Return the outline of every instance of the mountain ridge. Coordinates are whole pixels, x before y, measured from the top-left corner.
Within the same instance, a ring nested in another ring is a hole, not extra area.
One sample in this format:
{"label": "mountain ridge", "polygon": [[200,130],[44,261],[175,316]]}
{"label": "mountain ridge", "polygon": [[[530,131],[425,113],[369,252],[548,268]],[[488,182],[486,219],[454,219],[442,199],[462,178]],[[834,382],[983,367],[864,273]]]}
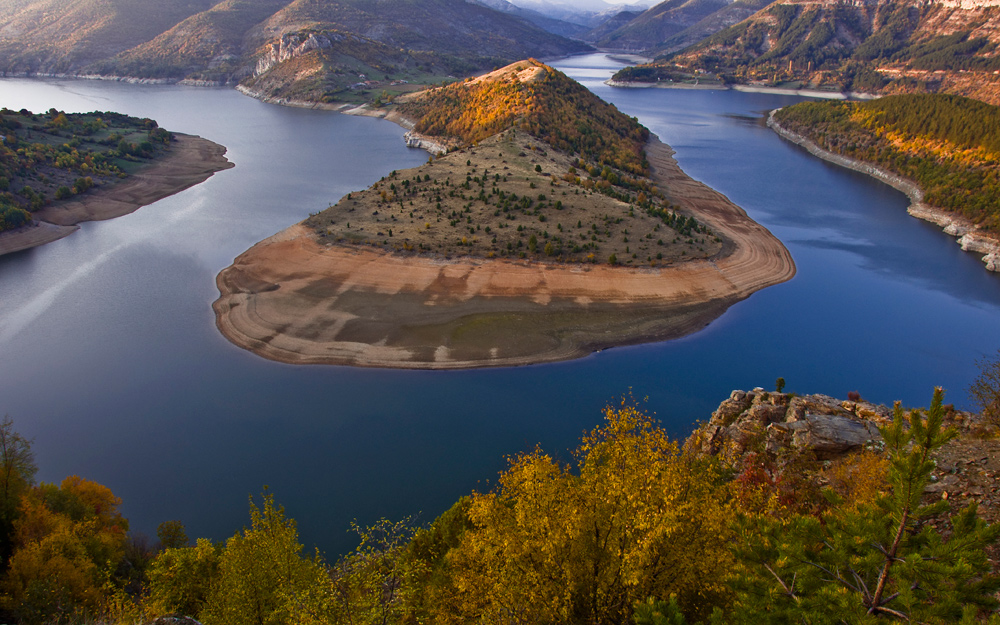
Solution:
{"label": "mountain ridge", "polygon": [[[0,10],[0,73],[21,75],[50,74],[165,80],[188,80],[232,85],[260,75],[261,61],[283,46],[292,52],[277,63],[310,54],[316,58],[297,61],[295,70],[275,77],[268,94],[329,100],[343,97],[350,101],[373,99],[390,83],[434,84],[449,76],[469,75],[527,57],[559,56],[589,50],[589,45],[554,35],[517,16],[504,13],[478,3],[454,0],[359,1],[355,0],[186,0],[160,12],[151,0],[24,0]],[[369,80],[368,89],[350,90],[350,85]],[[308,46],[291,45],[293,40],[310,41]],[[341,37],[351,38],[350,45],[332,45],[343,41]],[[331,45],[318,46],[323,36]],[[275,63],[267,62],[267,71],[273,71]]]}
{"label": "mountain ridge", "polygon": [[998,0],[948,0],[927,2],[884,0],[846,3],[797,0],[778,0],[741,22],[723,30],[686,49],[661,56],[652,65],[620,72],[614,80],[653,82],[676,79],[678,74],[718,79],[724,84],[745,84],[754,86],[875,93],[944,92],[967,96],[996,104],[1000,97],[1000,23]]}

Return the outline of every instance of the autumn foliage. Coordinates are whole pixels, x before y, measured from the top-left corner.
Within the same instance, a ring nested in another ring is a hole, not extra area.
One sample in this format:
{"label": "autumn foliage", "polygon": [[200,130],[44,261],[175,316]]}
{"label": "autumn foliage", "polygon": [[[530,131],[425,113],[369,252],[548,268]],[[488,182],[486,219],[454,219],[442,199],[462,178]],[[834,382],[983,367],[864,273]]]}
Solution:
{"label": "autumn foliage", "polygon": [[426,92],[418,98],[399,105],[401,114],[417,119],[416,131],[430,135],[458,137],[467,143],[477,142],[518,125],[553,147],[570,154],[579,153],[583,160],[610,166],[637,176],[649,173],[644,150],[650,132],[637,122],[595,96],[588,89],[556,70],[533,59],[515,64],[481,78],[457,83]]}
{"label": "autumn foliage", "polygon": [[100,612],[105,602],[104,584],[108,570],[120,561],[124,553],[128,523],[117,510],[121,502],[107,487],[72,475],[59,485],[43,484],[28,491],[22,498],[18,518],[15,523],[14,553],[8,562],[3,585],[5,607],[16,610],[24,622],[33,623],[80,619]]}
{"label": "autumn foliage", "polygon": [[[1000,579],[991,573],[985,550],[1000,538],[1000,525],[989,526],[977,518],[975,504],[953,514],[947,499],[928,504],[923,494],[933,469],[932,453],[958,434],[943,426],[942,392],[938,389],[927,412],[895,410],[893,423],[880,429],[883,445],[826,464],[762,451],[745,454],[735,463],[725,455],[707,457],[682,448],[630,398],[605,408],[603,423],[584,435],[567,464],[539,448],[512,456],[493,489],[464,497],[432,523],[419,529],[406,520],[358,527],[359,547],[331,563],[302,546],[295,523],[269,493],[250,501],[250,525],[222,544],[200,539],[191,547],[176,522],[161,526],[161,546],[139,565],[115,496],[107,488],[77,477],[20,490],[20,511],[14,523],[14,551],[2,580],[5,607],[23,623],[149,622],[165,614],[191,615],[207,625],[486,623],[553,624],[819,623],[905,621],[972,624],[996,608]],[[29,483],[34,468],[24,453],[2,455],[3,462],[13,463]],[[0,428],[0,453],[6,440],[14,451],[27,450],[6,421]],[[125,584],[127,567],[143,572],[139,586]]]}
{"label": "autumn foliage", "polygon": [[651,596],[676,595],[686,613],[705,616],[726,592],[720,581],[730,562],[726,542],[729,534],[727,492],[713,464],[685,456],[650,417],[631,404],[606,408],[604,424],[585,436],[575,453],[573,465],[563,465],[539,449],[513,457],[493,493],[475,493],[467,504],[467,529],[453,547],[424,563],[436,574],[427,578],[427,600],[415,607],[418,617],[440,622],[614,623],[629,621],[635,603]]}

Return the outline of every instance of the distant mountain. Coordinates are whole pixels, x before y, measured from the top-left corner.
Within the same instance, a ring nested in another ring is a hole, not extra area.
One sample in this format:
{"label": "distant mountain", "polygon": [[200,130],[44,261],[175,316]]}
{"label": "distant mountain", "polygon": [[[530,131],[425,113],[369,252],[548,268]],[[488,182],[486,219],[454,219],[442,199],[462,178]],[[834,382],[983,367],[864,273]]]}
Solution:
{"label": "distant mountain", "polygon": [[520,17],[466,0],[205,0],[18,0],[0,5],[0,72],[94,74],[143,78],[190,79],[229,83],[254,80],[260,89],[263,74],[271,74],[270,97],[321,93],[328,100],[357,82],[438,81],[445,76],[474,73],[528,57],[550,57],[589,50],[588,45],[549,33]]}
{"label": "distant mountain", "polygon": [[612,33],[623,27],[641,15],[643,12],[627,11],[622,11],[610,17],[600,24],[581,36],[584,41],[593,42],[601,41],[607,37]]}
{"label": "distant mountain", "polygon": [[[602,33],[600,37],[589,36],[585,39],[593,42],[599,47],[623,50],[642,51],[654,49],[662,49],[667,40],[708,19],[715,14],[728,8],[733,0],[665,0],[612,31]],[[725,23],[725,18],[720,21]]]}
{"label": "distant mountain", "polygon": [[744,20],[771,4],[775,0],[736,0],[681,31],[669,37],[662,42],[650,48],[647,53],[657,57],[681,50],[696,44],[720,31]]}
{"label": "distant mountain", "polygon": [[556,19],[577,24],[592,30],[621,12],[626,11],[641,13],[649,8],[652,2],[624,3],[611,3],[601,0],[570,2],[563,2],[544,0],[518,0],[517,5]]}
{"label": "distant mountain", "polygon": [[1000,51],[1000,0],[948,0],[944,1],[902,0],[849,3],[839,2],[820,3],[802,0],[780,0],[741,23],[721,31],[687,50],[660,60],[660,64],[693,71],[698,70],[721,75],[727,81],[887,93],[941,91],[965,95],[992,102],[1000,102]]}
{"label": "distant mountain", "polygon": [[520,7],[506,0],[472,0],[477,3],[508,14],[514,15],[534,24],[546,31],[560,36],[578,38],[589,29],[585,26],[580,24],[551,17],[530,9]]}
{"label": "distant mountain", "polygon": [[9,72],[76,72],[93,62],[108,58],[150,40],[188,17],[211,8],[219,0],[181,0],[166,2],[159,0],[16,0],[0,3],[0,69]]}

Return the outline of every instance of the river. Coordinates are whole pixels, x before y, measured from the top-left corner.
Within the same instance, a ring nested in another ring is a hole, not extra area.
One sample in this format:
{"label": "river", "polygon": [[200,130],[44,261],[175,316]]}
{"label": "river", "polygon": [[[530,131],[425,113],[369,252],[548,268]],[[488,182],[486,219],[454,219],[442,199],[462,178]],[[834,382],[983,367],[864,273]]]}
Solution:
{"label": "river", "polygon": [[675,149],[684,171],[726,194],[785,243],[799,267],[794,280],[756,293],[696,335],[665,343],[607,350],[573,362],[508,369],[455,372],[407,372],[277,364],[236,348],[217,334],[212,311],[216,274],[249,246],[391,172],[427,161],[426,153],[404,147],[401,128],[385,121],[264,104],[227,89],[55,80],[0,79],[0,105],[15,109],[111,110],[156,119],[166,129],[200,135],[227,146],[234,167],[193,188],[113,221],[84,224],[80,232],[47,246],[0,258],[0,411],[13,417],[18,430],[33,439],[40,479],[54,482],[74,473],[107,485],[120,497],[133,529],[151,534],[162,520],[181,519],[190,535],[224,539],[247,523],[247,498],[267,486],[298,522],[303,541],[334,556],[355,544],[348,524],[408,516],[429,521],[462,494],[490,488],[507,455],[541,446],[566,461],[581,433],[600,423],[602,406],[630,392],[680,438],[735,388],[769,387],[782,375],[792,391],[841,396],[854,389],[870,400],[925,406],[935,385],[945,386],[948,401],[967,406],[965,389],[976,375],[975,360],[1000,349],[1000,279],[931,225],[908,217],[904,195],[857,173],[834,167],[785,142],[758,122],[763,112],[799,100],[788,96],[705,90],[613,89],[602,83],[619,65],[598,54],[559,61],[557,66],[650,128]]}

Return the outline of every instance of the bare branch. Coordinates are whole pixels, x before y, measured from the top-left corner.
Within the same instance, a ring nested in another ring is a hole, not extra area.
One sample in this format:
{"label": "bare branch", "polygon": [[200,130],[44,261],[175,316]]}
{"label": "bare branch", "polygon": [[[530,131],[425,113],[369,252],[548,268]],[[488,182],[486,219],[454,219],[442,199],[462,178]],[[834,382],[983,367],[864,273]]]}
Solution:
{"label": "bare branch", "polygon": [[796,598],[793,588],[788,586],[781,578],[771,567],[770,565],[765,563],[764,566],[772,575],[778,582],[784,590],[786,595],[793,598]]}

